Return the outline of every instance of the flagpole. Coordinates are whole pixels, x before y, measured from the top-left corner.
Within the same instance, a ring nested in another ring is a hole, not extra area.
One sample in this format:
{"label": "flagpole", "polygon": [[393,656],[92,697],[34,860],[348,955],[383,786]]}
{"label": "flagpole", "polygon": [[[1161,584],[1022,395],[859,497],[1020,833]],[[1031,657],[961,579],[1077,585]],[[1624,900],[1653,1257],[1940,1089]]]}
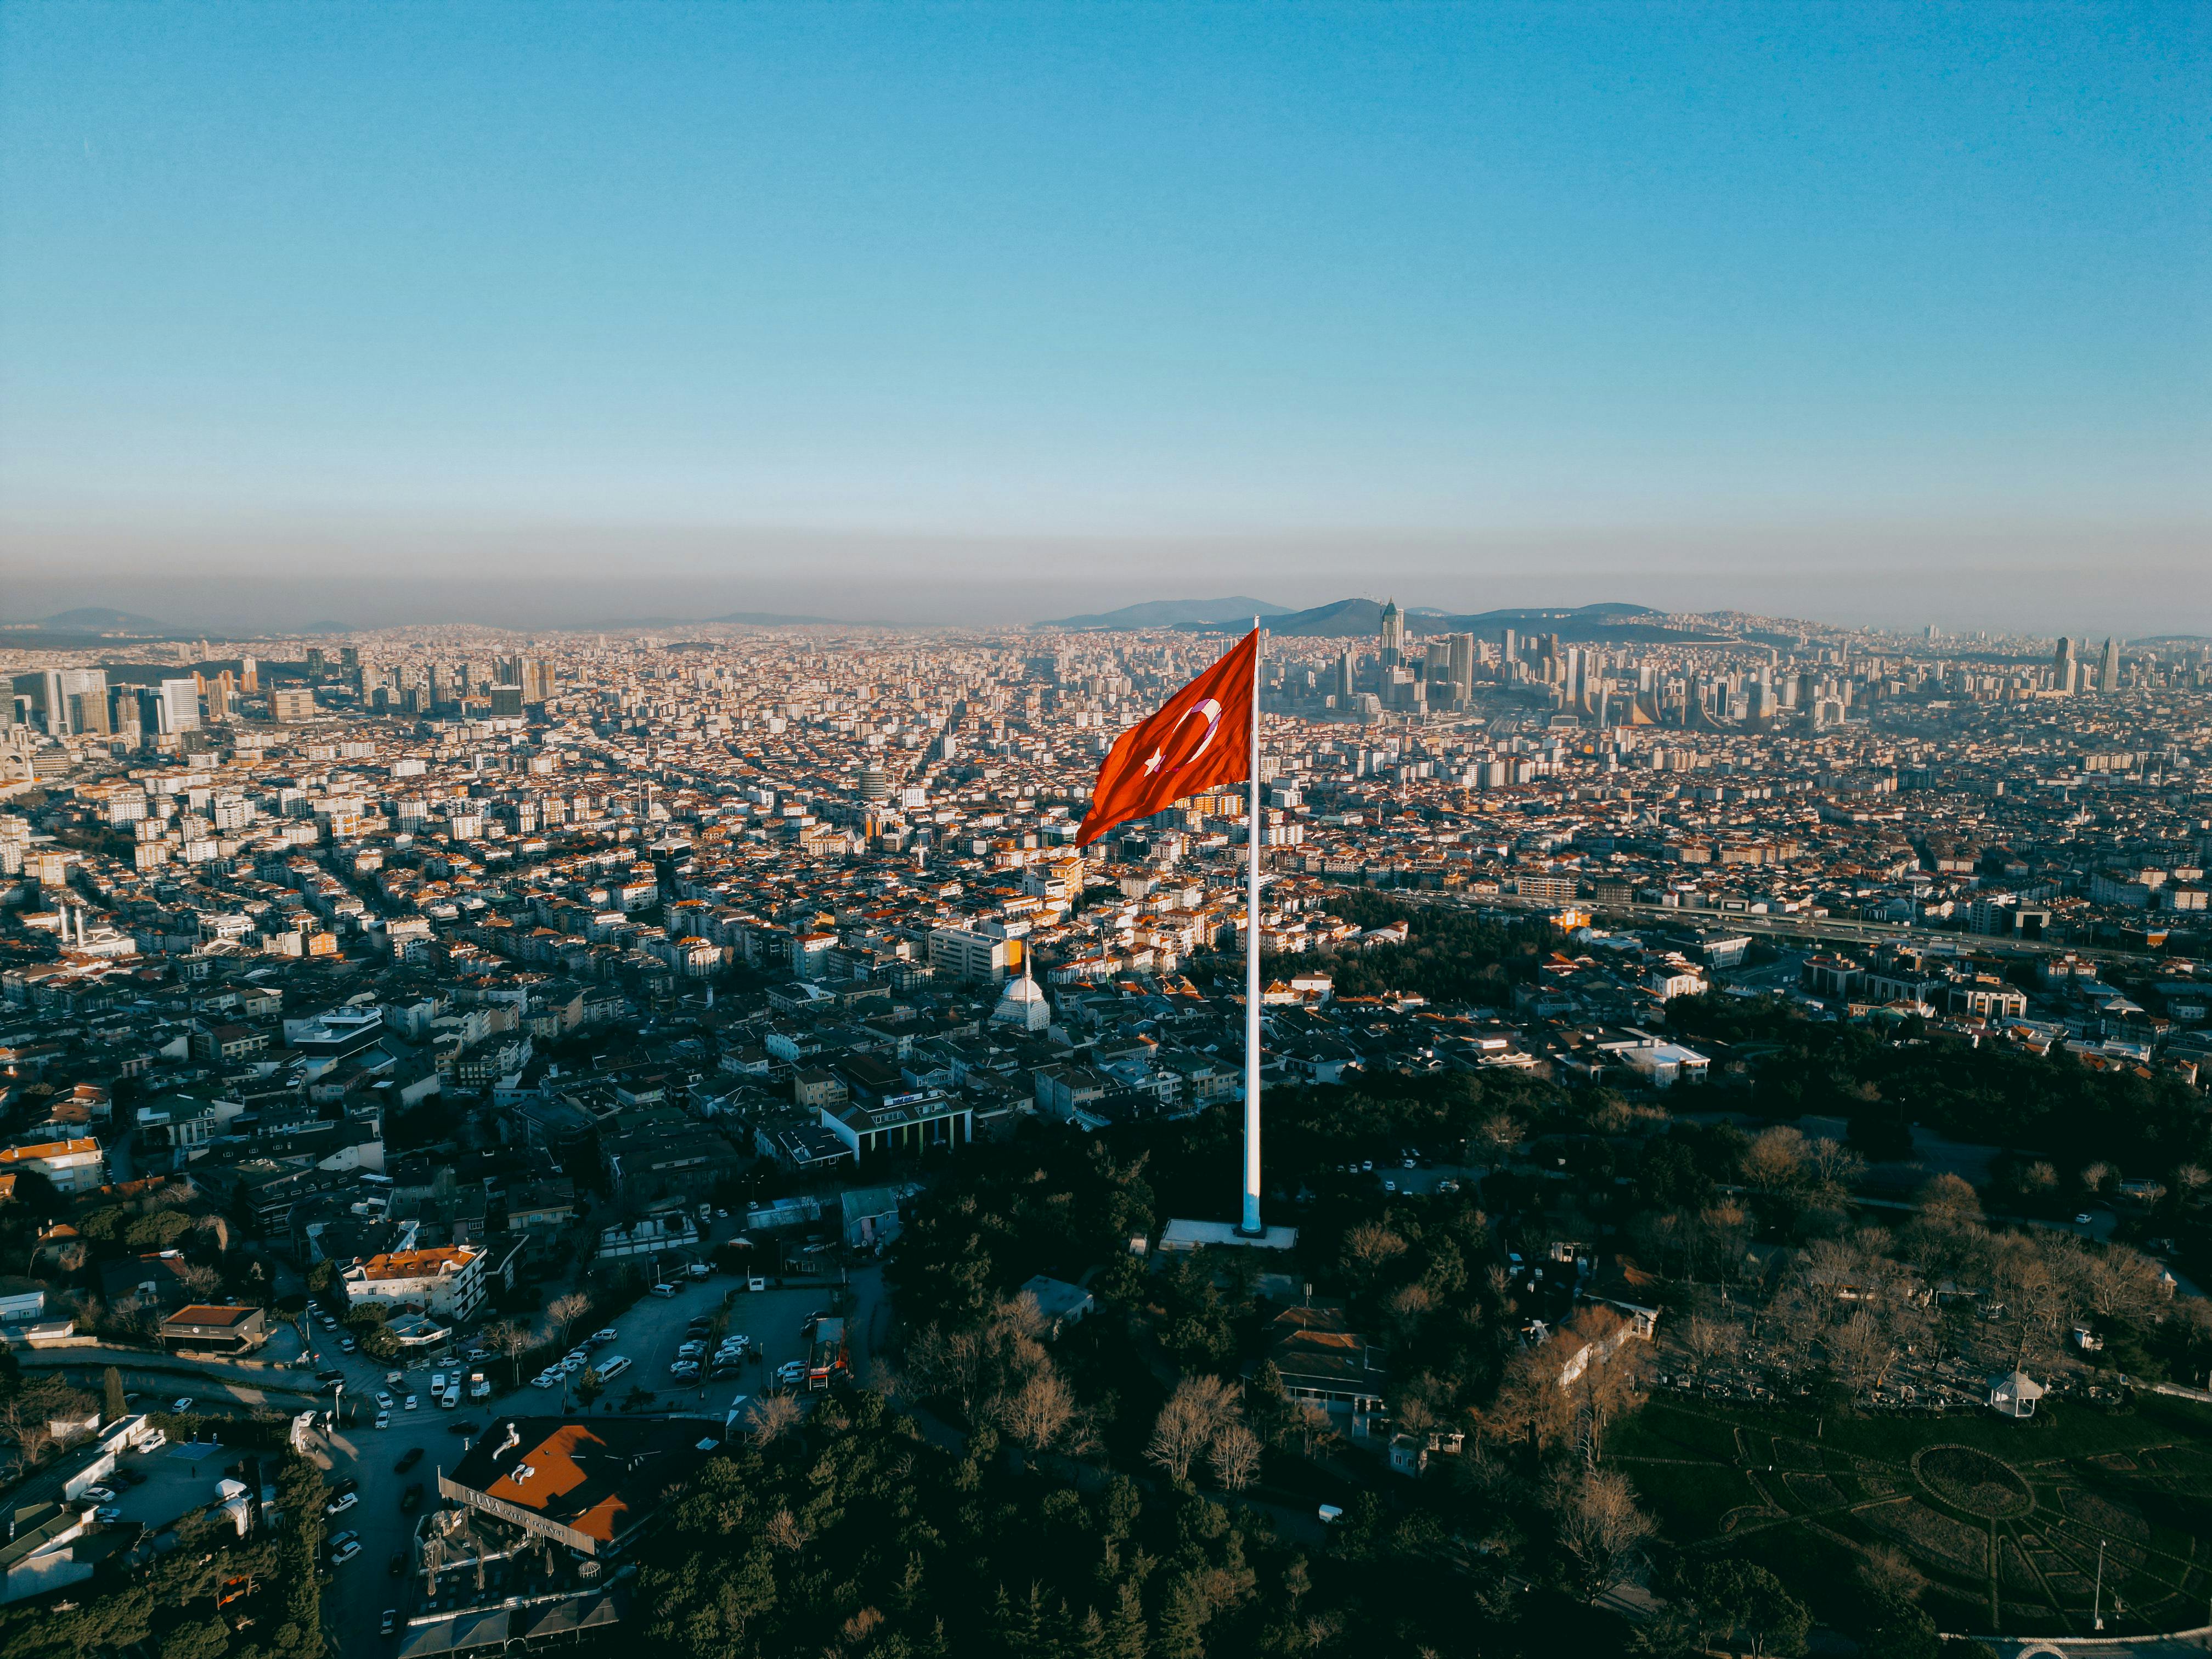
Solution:
{"label": "flagpole", "polygon": [[1261,686],[1261,618],[1254,617],[1255,649],[1251,696],[1246,939],[1246,1062],[1243,1198],[1239,1233],[1253,1238],[1265,1236],[1261,1217],[1260,1175],[1261,1016],[1261,990],[1260,957],[1261,893],[1260,859],[1263,836],[1260,767]]}

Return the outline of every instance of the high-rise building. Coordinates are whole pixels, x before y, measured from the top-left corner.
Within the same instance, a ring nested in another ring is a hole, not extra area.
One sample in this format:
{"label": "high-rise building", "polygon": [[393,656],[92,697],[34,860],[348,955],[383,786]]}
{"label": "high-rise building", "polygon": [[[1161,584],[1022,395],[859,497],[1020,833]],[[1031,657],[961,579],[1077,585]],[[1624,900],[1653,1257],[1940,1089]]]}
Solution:
{"label": "high-rise building", "polygon": [[2074,642],[2070,637],[2062,636],[2057,640],[2053,663],[2053,688],[2061,695],[2070,695],[2075,689],[2076,663]]}
{"label": "high-rise building", "polygon": [[1353,692],[1354,668],[1352,654],[1349,650],[1340,653],[1335,666],[1333,690],[1340,708],[1348,707]]}
{"label": "high-rise building", "polygon": [[1384,667],[1394,665],[1401,659],[1403,649],[1403,618],[1393,599],[1387,599],[1381,613],[1379,637]]}
{"label": "high-rise building", "polygon": [[101,670],[63,670],[58,674],[66,731],[76,734],[106,734],[111,730],[106,674]]}
{"label": "high-rise building", "polygon": [[240,683],[242,690],[248,694],[258,694],[259,689],[257,659],[250,655],[241,658]]}
{"label": "high-rise building", "polygon": [[305,665],[307,672],[311,681],[319,681],[324,678],[328,669],[327,655],[322,647],[309,647],[306,652]]}
{"label": "high-rise building", "polygon": [[516,684],[495,684],[489,687],[491,715],[495,718],[520,717],[523,712],[524,702],[522,688]]}
{"label": "high-rise building", "polygon": [[2118,692],[2120,688],[2120,667],[2118,647],[2116,638],[2108,637],[2103,646],[2098,674],[2097,689],[2100,693],[2110,694]]}

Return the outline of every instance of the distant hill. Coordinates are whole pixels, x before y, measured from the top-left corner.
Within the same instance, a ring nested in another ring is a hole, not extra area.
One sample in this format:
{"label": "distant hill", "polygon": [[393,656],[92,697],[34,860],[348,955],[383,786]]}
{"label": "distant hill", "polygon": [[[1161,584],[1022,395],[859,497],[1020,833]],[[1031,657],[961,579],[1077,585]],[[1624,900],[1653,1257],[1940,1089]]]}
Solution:
{"label": "distant hill", "polygon": [[1380,630],[1382,603],[1364,598],[1346,599],[1276,617],[1268,622],[1269,633],[1284,637],[1334,637],[1376,636]]}
{"label": "distant hill", "polygon": [[856,625],[846,623],[841,619],[816,616],[745,611],[738,611],[706,618],[708,623],[733,625],[772,627],[783,626]]}
{"label": "distant hill", "polygon": [[141,635],[160,635],[170,631],[167,623],[112,607],[80,607],[47,617],[39,626],[45,630],[65,632],[125,633]]}
{"label": "distant hill", "polygon": [[1215,599],[1156,601],[1136,604],[1111,611],[1066,617],[1037,624],[1047,627],[1122,629],[1247,623],[1254,615],[1267,617],[1286,615],[1285,608],[1245,597],[1233,597]]}

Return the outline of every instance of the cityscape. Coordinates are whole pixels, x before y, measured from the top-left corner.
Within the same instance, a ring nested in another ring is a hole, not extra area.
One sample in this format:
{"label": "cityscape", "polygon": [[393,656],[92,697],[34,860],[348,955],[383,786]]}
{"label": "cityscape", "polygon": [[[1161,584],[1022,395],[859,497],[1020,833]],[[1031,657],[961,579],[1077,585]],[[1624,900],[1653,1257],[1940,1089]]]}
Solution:
{"label": "cityscape", "polygon": [[464,1659],[656,1651],[674,1659],[2165,1658],[2212,1644],[2212,593],[2206,13],[2160,3],[2062,9],[965,6],[105,8],[52,0],[0,19],[0,1659]]}

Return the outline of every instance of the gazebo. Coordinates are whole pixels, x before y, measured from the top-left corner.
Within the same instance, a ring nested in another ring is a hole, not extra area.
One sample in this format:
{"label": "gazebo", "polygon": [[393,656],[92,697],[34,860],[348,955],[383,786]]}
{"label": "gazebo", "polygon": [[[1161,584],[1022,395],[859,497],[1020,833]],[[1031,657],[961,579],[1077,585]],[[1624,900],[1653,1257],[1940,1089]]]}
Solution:
{"label": "gazebo", "polygon": [[2037,1403],[2047,1390],[2022,1371],[2014,1370],[1990,1380],[1987,1403],[1997,1413],[2016,1419],[2024,1419],[2034,1416]]}

